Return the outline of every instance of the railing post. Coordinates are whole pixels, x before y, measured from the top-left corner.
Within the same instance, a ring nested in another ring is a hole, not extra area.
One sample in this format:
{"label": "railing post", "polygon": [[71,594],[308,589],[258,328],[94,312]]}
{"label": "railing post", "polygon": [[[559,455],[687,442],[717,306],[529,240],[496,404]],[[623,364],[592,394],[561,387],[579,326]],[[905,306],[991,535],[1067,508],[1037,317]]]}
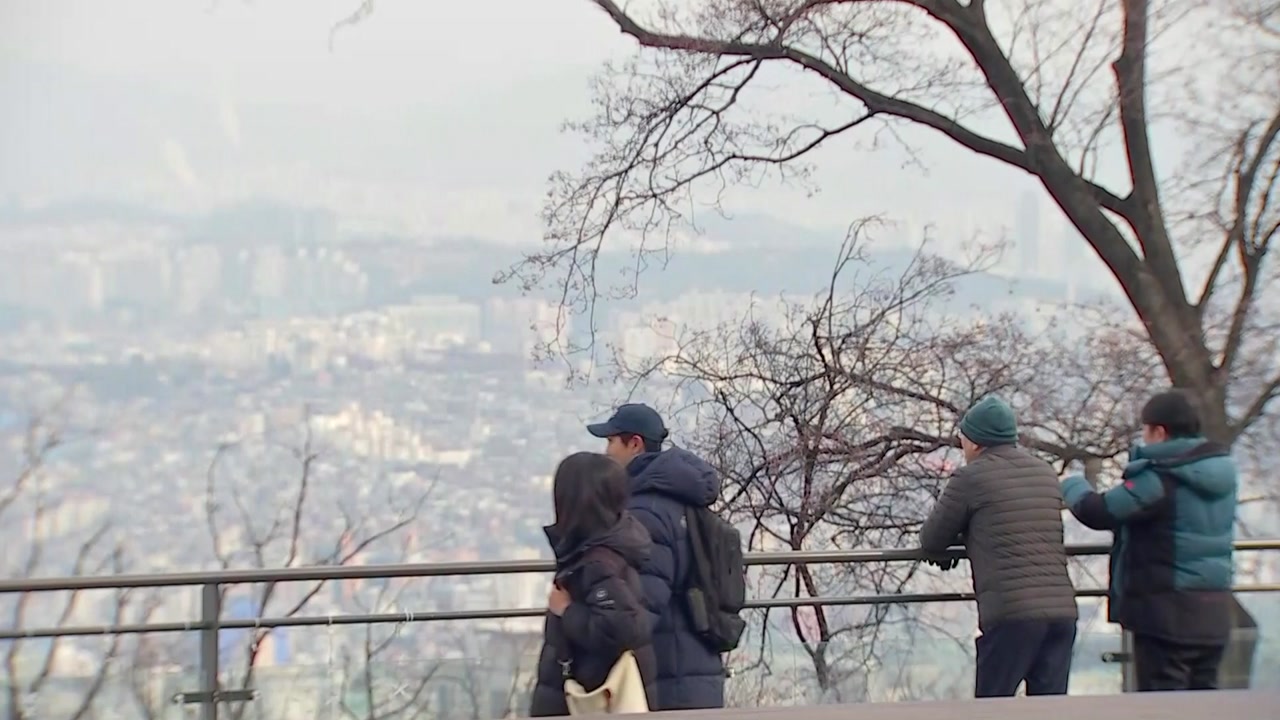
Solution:
{"label": "railing post", "polygon": [[218,720],[218,705],[225,702],[248,702],[257,699],[256,691],[247,689],[225,691],[221,689],[219,680],[220,664],[219,636],[221,628],[221,584],[215,580],[201,585],[200,648],[198,664],[198,690],[191,692],[179,692],[173,698],[173,703],[185,705],[200,705],[199,720]]}
{"label": "railing post", "polygon": [[221,614],[221,601],[220,586],[216,583],[202,585],[201,610],[200,662],[199,669],[200,683],[199,692],[204,700],[200,704],[200,720],[217,720],[218,715],[219,693],[219,630]]}
{"label": "railing post", "polygon": [[1122,692],[1127,693],[1136,692],[1137,688],[1136,675],[1136,663],[1134,653],[1133,633],[1123,629],[1121,633],[1122,677]]}

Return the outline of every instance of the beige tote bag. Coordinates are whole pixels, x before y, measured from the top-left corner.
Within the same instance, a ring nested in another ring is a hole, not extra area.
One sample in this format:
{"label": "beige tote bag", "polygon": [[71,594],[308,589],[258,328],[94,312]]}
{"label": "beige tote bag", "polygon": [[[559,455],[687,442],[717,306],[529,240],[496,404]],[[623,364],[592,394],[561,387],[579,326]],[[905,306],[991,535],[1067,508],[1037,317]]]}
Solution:
{"label": "beige tote bag", "polygon": [[599,688],[589,693],[574,679],[566,679],[564,685],[565,696],[570,715],[649,713],[643,680],[636,659],[631,651],[625,651],[612,668],[604,682]]}

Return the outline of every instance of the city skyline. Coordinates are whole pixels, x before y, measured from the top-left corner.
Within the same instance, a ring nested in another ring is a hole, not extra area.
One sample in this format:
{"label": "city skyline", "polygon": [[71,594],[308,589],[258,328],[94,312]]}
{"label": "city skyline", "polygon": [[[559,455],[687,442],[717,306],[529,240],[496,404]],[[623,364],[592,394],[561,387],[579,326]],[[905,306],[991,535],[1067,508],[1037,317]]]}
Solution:
{"label": "city skyline", "polygon": [[[794,25],[769,16],[783,5],[679,0],[447,3],[350,0],[15,0],[0,6],[0,544],[13,549],[3,572],[18,577],[547,558],[553,472],[568,452],[604,449],[585,429],[623,401],[645,401],[663,414],[673,444],[704,457],[721,479],[719,512],[739,528],[748,551],[916,548],[920,523],[961,461],[957,423],[977,398],[996,393],[1016,409],[1020,443],[1062,473],[1082,458],[1115,479],[1128,461],[1143,399],[1172,382],[1200,393],[1206,437],[1233,445],[1242,478],[1238,536],[1280,532],[1270,460],[1280,428],[1267,407],[1280,393],[1267,244],[1275,234],[1274,173],[1257,183],[1237,168],[1276,160],[1274,101],[1262,62],[1275,37],[1209,2],[1152,11],[1150,37],[1133,43],[1135,3],[1085,6],[1065,0],[964,6],[965,22],[900,3],[801,3]],[[316,628],[238,628],[217,637],[222,688],[254,688],[260,699],[226,708],[233,720],[500,716],[521,706],[549,578],[535,573],[222,585],[223,618],[328,618]],[[751,566],[748,594],[784,607],[752,612],[747,641],[730,657],[732,705],[904,700],[968,695],[977,618],[972,603],[808,601],[970,590],[967,562],[943,574],[918,561]],[[187,713],[171,699],[196,687],[202,655],[194,633],[111,636],[95,629],[130,623],[190,623],[212,599],[189,587],[0,595],[0,615],[22,629],[83,625],[96,631],[61,640],[30,636],[1,644],[0,710],[32,717],[152,720]],[[1100,600],[1082,599],[1073,693],[1118,692],[1120,668],[1100,658],[1121,644]],[[519,620],[338,627],[335,616],[488,611],[525,608]],[[1104,559],[1072,559],[1077,589],[1105,585]],[[1275,562],[1240,552],[1240,582],[1272,582]],[[1254,675],[1280,679],[1280,651],[1265,633]],[[1266,629],[1280,621],[1273,595],[1242,599]],[[616,19],[630,12],[639,25],[701,38],[696,49]],[[1066,541],[1106,543],[1066,514]],[[423,702],[397,705],[409,687]]]}

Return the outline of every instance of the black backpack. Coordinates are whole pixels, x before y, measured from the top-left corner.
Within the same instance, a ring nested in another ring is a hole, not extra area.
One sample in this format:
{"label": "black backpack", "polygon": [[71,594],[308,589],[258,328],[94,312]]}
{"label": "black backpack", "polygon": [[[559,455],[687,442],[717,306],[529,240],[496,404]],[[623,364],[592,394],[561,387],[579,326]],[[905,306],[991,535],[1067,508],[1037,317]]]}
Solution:
{"label": "black backpack", "polygon": [[746,603],[746,572],[740,532],[734,526],[707,508],[686,507],[685,517],[691,549],[692,565],[689,572],[685,598],[692,629],[709,648],[722,653],[732,651],[737,647],[746,628],[746,622],[739,616]]}

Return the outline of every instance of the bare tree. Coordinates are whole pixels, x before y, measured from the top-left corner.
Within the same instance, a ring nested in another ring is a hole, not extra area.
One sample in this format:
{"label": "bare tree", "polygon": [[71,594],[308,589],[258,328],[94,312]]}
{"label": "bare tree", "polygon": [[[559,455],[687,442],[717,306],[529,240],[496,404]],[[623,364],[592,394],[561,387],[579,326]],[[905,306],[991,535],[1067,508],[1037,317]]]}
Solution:
{"label": "bare tree", "polygon": [[[1141,362],[1141,342],[1053,342],[1054,333],[1034,334],[1015,318],[968,317],[948,310],[954,286],[981,265],[959,266],[921,252],[900,275],[878,272],[863,261],[868,223],[857,223],[839,253],[826,289],[811,299],[783,302],[780,317],[772,321],[753,306],[740,320],[673,338],[675,351],[636,363],[620,358],[617,365],[631,386],[647,385],[645,395],[675,397],[672,414],[697,420],[688,446],[708,459],[724,477],[723,512],[750,529],[748,542],[753,549],[813,550],[834,547],[897,547],[914,544],[919,525],[955,461],[958,419],[974,400],[993,392],[1005,396],[1020,412],[1024,443],[1054,463],[1111,458],[1126,449],[1134,427],[1131,403],[1151,385],[1159,369]],[[867,699],[871,676],[883,666],[877,640],[894,624],[920,621],[918,608],[875,606],[792,608],[778,637],[793,637],[810,662],[819,697],[847,701]],[[870,563],[820,566],[796,565],[759,572],[757,593],[766,597],[812,598],[901,593],[920,584],[917,565]],[[767,665],[769,632],[757,634],[759,660]]]}
{"label": "bare tree", "polygon": [[[383,556],[400,551],[429,496],[435,480],[419,478],[412,484],[355,482],[370,469],[342,465],[344,458],[324,451],[317,439],[310,412],[304,409],[297,427],[224,442],[215,449],[205,471],[205,527],[216,569],[269,569],[308,565],[345,565],[364,561],[365,554],[376,550]],[[360,594],[361,583],[344,583],[337,601],[323,592],[329,583],[264,583],[250,587],[219,587],[224,618],[289,618],[309,614],[338,615],[392,602],[381,588],[370,601]],[[385,720],[410,712],[430,676],[408,690],[410,701],[405,701],[399,685],[393,682],[394,698],[383,698],[384,676],[374,677],[395,647],[399,632],[384,636],[379,629],[366,628],[356,643],[344,644],[343,657],[330,657],[319,673],[339,676],[345,692],[358,685],[372,701],[361,716]],[[184,675],[191,671],[191,653],[169,638],[144,637],[132,655],[132,695],[144,717],[161,717],[168,698],[154,691],[155,673]],[[230,640],[221,643],[220,685],[232,689],[254,687],[274,632],[276,642],[285,642],[281,630],[254,628],[237,632],[224,631]],[[280,698],[261,698],[257,701],[232,703],[223,711],[234,720],[263,716]],[[351,716],[357,710],[350,702],[334,704],[335,716]],[[300,691],[310,703],[316,693]]]}
{"label": "bare tree", "polygon": [[[51,574],[79,575],[126,571],[126,550],[108,520],[97,520],[89,527],[66,521],[74,510],[56,486],[59,473],[49,463],[55,453],[68,444],[67,395],[46,412],[32,414],[21,433],[10,439],[17,466],[0,489],[0,520],[5,546],[19,550],[5,556],[5,575],[26,579]],[[94,717],[95,704],[109,684],[116,660],[127,652],[126,640],[119,635],[106,638],[50,638],[46,640],[16,640],[3,643],[3,704],[11,720],[56,717],[78,720]],[[146,621],[154,607],[134,590],[113,590],[108,598],[101,592],[24,593],[1,598],[8,627],[19,628],[40,625],[90,624],[86,616],[105,625]],[[75,655],[83,669],[70,689],[61,680],[65,672],[57,667]]]}
{"label": "bare tree", "polygon": [[[226,442],[216,449],[206,471],[205,522],[217,567],[287,568],[302,565],[344,565],[358,560],[367,551],[397,539],[416,522],[430,494],[431,483],[414,488],[383,487],[390,500],[381,507],[373,507],[362,489],[347,481],[335,484],[340,468],[328,465],[316,443],[309,410],[304,412],[297,438],[277,440],[269,437],[262,443]],[[304,613],[327,584],[320,582],[285,585],[271,581],[251,590],[252,617],[293,617]],[[248,632],[244,646],[223,684],[251,689],[265,640],[273,631],[260,628]],[[241,703],[230,707],[230,716],[236,720],[244,717],[251,704]],[[384,651],[369,635],[370,653]],[[355,504],[341,502],[342,496],[356,496]],[[223,600],[234,588],[222,587]],[[281,483],[279,479],[292,474],[291,482]],[[237,479],[229,483],[223,478],[225,473]]]}
{"label": "bare tree", "polygon": [[[296,438],[246,439],[219,445],[206,471],[206,524],[215,561],[220,568],[269,567],[360,562],[369,551],[386,552],[405,540],[434,486],[432,481],[396,479],[374,485],[351,482],[352,468],[338,467],[317,445],[307,417]],[[0,647],[3,705],[9,718],[70,718],[92,720],[106,708],[129,704],[144,718],[162,718],[173,694],[187,689],[194,655],[177,635],[108,635],[10,641]],[[5,573],[11,577],[127,573],[125,536],[109,523],[110,512],[78,497],[54,457],[67,444],[70,420],[60,419],[62,404],[47,413],[34,413],[25,429],[2,439],[10,449],[0,461],[0,523],[5,544],[20,551],[6,556]],[[7,625],[15,628],[146,624],[164,605],[160,592],[127,590],[24,594],[0,598]],[[297,616],[323,605],[331,615],[360,608],[333,608],[342,601],[320,596],[324,583],[268,583],[252,588],[222,587],[223,601],[248,594],[249,617]],[[271,629],[243,630],[244,645],[223,650],[223,687],[252,687]],[[225,708],[232,718],[249,717],[251,703]],[[383,705],[378,717],[391,717]],[[371,638],[371,653],[381,645]]]}
{"label": "bare tree", "polygon": [[[595,86],[597,115],[572,125],[597,151],[583,170],[554,176],[545,213],[547,246],[497,278],[533,287],[549,282],[563,299],[565,313],[590,313],[603,294],[595,273],[600,251],[616,234],[636,238],[637,268],[653,253],[666,253],[673,232],[688,224],[698,199],[715,207],[727,188],[773,178],[804,184],[821,147],[881,128],[897,139],[909,127],[941,134],[966,152],[1024,171],[1036,179],[1118,281],[1171,382],[1202,397],[1208,435],[1231,443],[1263,414],[1280,387],[1274,331],[1275,302],[1263,292],[1276,271],[1265,262],[1280,226],[1280,198],[1274,190],[1280,171],[1280,39],[1273,10],[1258,0],[1186,2],[1139,0],[1032,0],[996,5],[980,0],[658,0],[633,13],[614,0],[592,0],[641,50],[627,63],[606,66]],[[775,90],[777,78],[829,87],[842,98],[839,119],[828,122],[754,99]],[[1158,156],[1152,133],[1175,128],[1196,151],[1182,158],[1170,151]],[[1098,167],[1117,160],[1129,170],[1119,186],[1111,187]],[[1211,268],[1195,290],[1194,265],[1206,258]]]}

